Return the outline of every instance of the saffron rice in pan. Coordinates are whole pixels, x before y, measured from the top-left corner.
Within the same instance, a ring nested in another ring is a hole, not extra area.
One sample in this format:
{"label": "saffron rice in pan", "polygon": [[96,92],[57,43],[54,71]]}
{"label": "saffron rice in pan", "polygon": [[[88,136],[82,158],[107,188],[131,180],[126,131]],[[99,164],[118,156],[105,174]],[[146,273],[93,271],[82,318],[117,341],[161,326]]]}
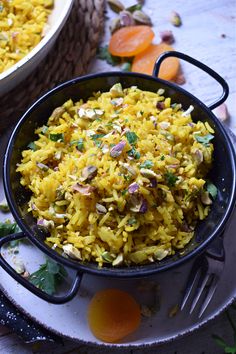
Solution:
{"label": "saffron rice in pan", "polygon": [[170,98],[165,96],[164,90],[160,89],[156,92],[143,91],[135,86],[123,89],[119,83],[112,86],[109,92],[97,92],[85,102],[81,100],[77,102],[69,100],[52,112],[47,124],[35,130],[38,138],[22,152],[22,159],[16,170],[21,173],[21,184],[32,192],[28,211],[32,212],[38,224],[47,230],[48,234],[46,241],[52,248],[60,250],[66,256],[85,262],[95,262],[101,267],[109,262],[112,266],[142,264],[158,261],[182,249],[192,239],[197,222],[208,215],[211,204],[217,192],[216,188],[207,178],[212,162],[214,131],[207,122],[191,119],[192,105],[185,112],[179,102],[171,102]]}

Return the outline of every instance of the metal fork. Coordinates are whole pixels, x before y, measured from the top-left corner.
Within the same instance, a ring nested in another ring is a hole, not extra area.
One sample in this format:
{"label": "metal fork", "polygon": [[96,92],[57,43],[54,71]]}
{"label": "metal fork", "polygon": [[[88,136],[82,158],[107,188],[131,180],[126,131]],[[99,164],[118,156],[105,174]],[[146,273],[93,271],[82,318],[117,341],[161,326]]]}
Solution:
{"label": "metal fork", "polygon": [[190,314],[191,314],[202,297],[203,301],[199,312],[199,318],[201,317],[209,304],[215,292],[221,275],[224,267],[225,261],[225,253],[223,241],[223,236],[218,236],[213,242],[210,246],[205,253],[196,258],[194,262],[187,281],[183,295],[183,298],[181,304],[181,310],[184,308],[192,292],[193,297],[190,309]]}

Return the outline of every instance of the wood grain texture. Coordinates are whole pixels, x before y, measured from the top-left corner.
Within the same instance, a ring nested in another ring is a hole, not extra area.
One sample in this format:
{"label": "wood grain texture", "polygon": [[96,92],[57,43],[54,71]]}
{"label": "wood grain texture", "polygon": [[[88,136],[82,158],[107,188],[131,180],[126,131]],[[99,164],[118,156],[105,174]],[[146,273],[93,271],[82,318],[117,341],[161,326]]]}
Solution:
{"label": "wood grain texture", "polygon": [[[227,104],[231,119],[227,123],[236,133],[236,8],[235,0],[210,0],[186,1],[182,0],[168,1],[147,0],[144,8],[153,20],[157,43],[160,39],[159,32],[168,29],[173,31],[176,41],[174,45],[175,49],[186,53],[205,63],[224,77],[230,88],[230,93]],[[230,344],[233,340],[232,331],[224,313],[206,326],[191,334],[173,342],[154,348],[132,350],[132,354],[175,354],[222,354],[222,349],[216,345],[212,337],[213,333],[220,335]],[[131,354],[130,350],[107,350],[82,346],[71,342],[66,341],[64,346],[57,344],[24,345],[16,336],[6,333],[0,337],[0,353],[15,354],[35,353],[42,354],[47,352],[51,354],[87,353],[96,354],[115,353]],[[186,78],[186,83],[183,87],[190,91],[207,104],[211,103],[221,92],[217,84],[203,73],[188,64],[182,63],[184,74]],[[102,61],[94,60],[90,67],[90,72],[109,71],[116,69],[109,66]],[[177,11],[181,16],[183,25],[178,28],[172,26],[169,21],[169,17],[172,10]],[[107,23],[107,29],[102,41],[105,45],[108,41],[109,35]],[[133,4],[135,1],[122,1],[127,5]],[[232,313],[235,320],[236,320],[236,313]],[[0,327],[0,333],[4,333]]]}

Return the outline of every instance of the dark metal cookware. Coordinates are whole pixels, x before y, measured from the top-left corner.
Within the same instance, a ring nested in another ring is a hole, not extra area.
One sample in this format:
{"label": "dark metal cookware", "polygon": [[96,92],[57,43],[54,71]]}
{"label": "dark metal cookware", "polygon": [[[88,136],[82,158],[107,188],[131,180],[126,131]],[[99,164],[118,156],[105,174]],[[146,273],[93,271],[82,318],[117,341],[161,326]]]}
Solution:
{"label": "dark metal cookware", "polygon": [[[143,277],[173,268],[191,259],[204,250],[213,239],[222,234],[233,210],[236,198],[235,181],[236,170],[235,165],[235,155],[233,146],[222,124],[214,115],[211,110],[224,102],[228,95],[228,86],[224,79],[211,69],[200,62],[182,53],[176,52],[166,52],[160,56],[155,65],[152,76],[135,73],[111,72],[101,73],[77,78],[62,84],[47,93],[32,105],[19,121],[10,137],[6,151],[4,163],[4,185],[6,197],[12,213],[23,233],[6,236],[0,240],[0,247],[6,242],[24,237],[28,237],[32,242],[46,254],[58,262],[76,270],[77,274],[69,291],[63,296],[52,296],[42,292],[25,279],[17,274],[1,255],[0,260],[1,266],[14,278],[33,293],[47,301],[54,303],[63,303],[69,300],[77,293],[83,274],[89,273],[100,276],[131,278],[132,277]],[[213,203],[209,216],[203,221],[199,223],[192,241],[180,253],[157,262],[145,265],[122,267],[105,266],[101,269],[95,263],[83,263],[64,257],[49,247],[44,243],[45,235],[37,225],[36,220],[27,211],[27,203],[29,199],[29,193],[20,185],[20,174],[16,172],[16,165],[21,159],[21,151],[26,148],[28,144],[36,138],[34,131],[36,127],[46,124],[48,118],[53,110],[70,98],[74,100],[81,98],[85,100],[96,91],[107,91],[117,82],[121,83],[123,87],[129,87],[136,84],[142,90],[156,91],[160,88],[165,88],[165,95],[171,97],[173,102],[181,103],[185,110],[191,105],[195,106],[192,114],[193,120],[208,121],[215,131],[214,146],[214,165],[209,177],[217,187],[218,191],[217,199]],[[206,105],[190,93],[172,83],[157,78],[160,66],[163,60],[170,56],[174,56],[184,60],[202,69],[217,81],[223,89],[222,96],[209,106]]]}

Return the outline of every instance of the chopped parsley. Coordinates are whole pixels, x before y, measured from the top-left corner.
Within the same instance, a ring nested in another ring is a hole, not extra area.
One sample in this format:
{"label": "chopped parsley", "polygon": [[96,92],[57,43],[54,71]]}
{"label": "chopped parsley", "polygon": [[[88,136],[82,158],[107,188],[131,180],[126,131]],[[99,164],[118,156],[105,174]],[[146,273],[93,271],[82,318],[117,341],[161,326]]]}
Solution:
{"label": "chopped parsley", "polygon": [[30,142],[27,146],[28,148],[34,151],[38,150],[37,149],[36,144],[34,142]]}
{"label": "chopped parsley", "polygon": [[63,266],[62,266],[55,262],[49,259],[47,259],[45,263],[41,265],[39,269],[35,272],[31,274],[29,279],[31,283],[32,283],[37,287],[42,290],[51,295],[51,294],[55,293],[57,286],[62,282],[63,278],[67,276],[67,273]]}
{"label": "chopped parsley", "polygon": [[81,138],[78,140],[71,141],[70,145],[76,145],[76,148],[80,151],[82,151],[84,147],[84,143],[82,138]]}
{"label": "chopped parsley", "polygon": [[165,178],[168,186],[170,187],[174,187],[176,183],[176,182],[178,179],[178,177],[172,173],[168,171],[168,172],[165,173]]}
{"label": "chopped parsley", "polygon": [[125,132],[127,133],[125,134],[128,141],[130,145],[135,145],[138,139],[138,137],[135,132],[133,132],[127,131],[129,132]]}
{"label": "chopped parsley", "polygon": [[128,219],[128,225],[133,225],[137,223],[137,221],[134,217],[130,217],[132,218]]}
{"label": "chopped parsley", "polygon": [[145,161],[141,164],[140,164],[139,168],[141,169],[142,168],[151,169],[154,165],[154,164],[151,160],[147,160]]}
{"label": "chopped parsley", "polygon": [[217,195],[217,188],[212,182],[208,181],[206,184],[206,189],[213,199],[215,199]]}
{"label": "chopped parsley", "polygon": [[127,62],[123,63],[121,66],[121,70],[125,72],[130,72],[131,70],[131,63]]}
{"label": "chopped parsley", "polygon": [[98,59],[104,60],[109,64],[113,66],[120,64],[121,60],[120,58],[115,56],[111,55],[108,49],[108,47],[107,45],[103,47],[102,46],[98,48],[98,50],[97,55]]}
{"label": "chopped parsley", "polygon": [[100,148],[102,144],[102,142],[98,139],[100,139],[106,135],[104,134],[95,134],[91,136],[91,138],[94,142],[96,147]]}
{"label": "chopped parsley", "polygon": [[44,127],[43,125],[40,133],[44,135],[48,130],[48,127],[44,125]]}
{"label": "chopped parsley", "polygon": [[161,162],[162,161],[166,158],[165,157],[163,154],[160,158]]}
{"label": "chopped parsley", "polygon": [[51,141],[58,142],[64,142],[64,134],[62,133],[59,133],[55,134],[50,134],[49,137]]}
{"label": "chopped parsley", "polygon": [[133,146],[132,149],[128,151],[127,152],[128,155],[135,158],[136,159],[138,159],[142,156],[141,155]]}
{"label": "chopped parsley", "polygon": [[9,221],[4,222],[6,223],[0,222],[0,237],[1,237],[18,232],[20,231],[20,229],[16,223],[14,222]]}
{"label": "chopped parsley", "polygon": [[130,181],[131,180],[131,176],[129,175],[123,175],[123,176],[126,181]]}
{"label": "chopped parsley", "polygon": [[91,139],[95,141],[96,140],[101,138],[105,136],[105,134],[93,134],[92,136],[91,134]]}
{"label": "chopped parsley", "polygon": [[214,137],[212,134],[208,134],[204,136],[196,135],[194,135],[195,139],[200,143],[207,147],[208,147],[210,142]]}

